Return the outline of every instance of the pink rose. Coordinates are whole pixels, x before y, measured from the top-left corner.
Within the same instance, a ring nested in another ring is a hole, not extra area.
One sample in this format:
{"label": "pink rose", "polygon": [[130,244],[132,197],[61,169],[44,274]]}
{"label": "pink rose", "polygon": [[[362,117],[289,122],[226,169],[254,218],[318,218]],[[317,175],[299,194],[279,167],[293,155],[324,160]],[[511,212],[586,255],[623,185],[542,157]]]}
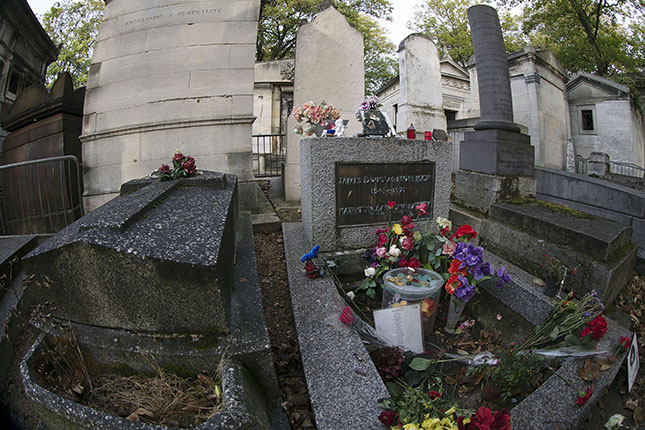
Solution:
{"label": "pink rose", "polygon": [[419,214],[420,215],[424,215],[428,213],[427,211],[427,207],[428,207],[427,203],[422,203],[418,205],[417,204],[416,208]]}
{"label": "pink rose", "polygon": [[387,249],[384,247],[378,247],[376,250],[376,252],[377,256],[381,258],[385,258],[387,253]]}
{"label": "pink rose", "polygon": [[442,253],[444,255],[452,256],[452,255],[455,250],[457,245],[455,242],[451,241],[443,244],[443,248]]}

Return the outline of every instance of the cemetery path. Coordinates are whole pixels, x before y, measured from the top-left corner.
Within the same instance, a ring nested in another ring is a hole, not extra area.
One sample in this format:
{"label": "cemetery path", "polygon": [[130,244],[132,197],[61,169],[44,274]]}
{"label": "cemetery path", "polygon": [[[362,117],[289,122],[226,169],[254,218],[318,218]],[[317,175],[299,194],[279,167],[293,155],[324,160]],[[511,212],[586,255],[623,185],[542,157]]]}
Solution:
{"label": "cemetery path", "polygon": [[274,362],[279,384],[283,395],[283,405],[293,429],[314,429],[314,420],[305,378],[302,367],[287,275],[283,244],[282,233],[256,233],[254,237],[258,273],[263,305],[269,336],[271,342]]}

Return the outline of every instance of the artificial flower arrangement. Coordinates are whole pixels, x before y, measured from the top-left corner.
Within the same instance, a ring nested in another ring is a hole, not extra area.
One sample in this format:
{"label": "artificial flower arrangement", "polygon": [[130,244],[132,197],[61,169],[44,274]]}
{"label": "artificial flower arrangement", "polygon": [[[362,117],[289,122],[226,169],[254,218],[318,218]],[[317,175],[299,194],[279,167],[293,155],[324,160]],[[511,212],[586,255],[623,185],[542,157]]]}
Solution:
{"label": "artificial flower arrangement", "polygon": [[408,267],[415,269],[420,267],[433,268],[433,261],[431,252],[434,246],[431,235],[415,230],[415,224],[420,216],[427,214],[428,203],[421,203],[416,206],[416,219],[413,220],[411,215],[403,216],[400,223],[391,224],[392,211],[396,208],[396,203],[388,200],[389,218],[388,227],[384,229],[377,229],[378,245],[372,250],[368,250],[363,256],[372,263],[364,271],[366,278],[356,291],[366,290],[368,297],[375,298],[377,281],[382,274],[394,268],[401,267]]}
{"label": "artificial flower arrangement", "polygon": [[153,172],[151,176],[157,177],[161,180],[177,179],[181,177],[188,177],[203,173],[196,168],[195,158],[188,156],[186,156],[177,150],[174,154],[171,164],[172,164],[172,168],[168,165],[164,164]]}
{"label": "artificial flower arrangement", "polygon": [[340,118],[340,113],[333,105],[329,105],[323,100],[319,105],[315,105],[313,101],[308,101],[301,106],[297,106],[292,109],[291,115],[298,123],[294,130],[294,134],[310,136],[315,133],[315,124],[323,125],[330,120],[334,121]]}
{"label": "artificial flower arrangement", "polygon": [[[427,203],[416,205],[417,217],[414,221],[411,215],[403,216],[400,222],[392,225],[391,218],[386,229],[377,229],[378,245],[366,256],[373,262],[365,271],[366,278],[357,290],[366,290],[368,296],[372,298],[377,294],[375,289],[379,276],[391,269],[399,267],[408,267],[415,269],[421,267],[441,272],[446,280],[445,289],[449,294],[464,302],[468,301],[476,294],[478,284],[497,275],[497,286],[500,287],[511,280],[503,266],[495,273],[491,265],[483,259],[483,249],[469,242],[478,235],[470,225],[464,225],[451,235],[452,224],[449,220],[440,217],[436,219],[441,233],[437,235],[415,230],[415,224],[419,216],[427,214]],[[394,201],[387,201],[391,214],[396,205]],[[442,246],[435,250],[435,242],[439,242]]]}
{"label": "artificial flower arrangement", "polygon": [[381,105],[378,97],[374,95],[370,95],[363,100],[360,106],[356,112],[356,116],[357,120],[362,121],[361,112],[369,110],[377,110]]}
{"label": "artificial flower arrangement", "polygon": [[305,263],[305,273],[308,278],[313,279],[319,278],[324,276],[324,270],[323,266],[316,263],[318,257],[320,252],[320,245],[315,245],[308,253],[304,254],[301,258],[301,262]]}

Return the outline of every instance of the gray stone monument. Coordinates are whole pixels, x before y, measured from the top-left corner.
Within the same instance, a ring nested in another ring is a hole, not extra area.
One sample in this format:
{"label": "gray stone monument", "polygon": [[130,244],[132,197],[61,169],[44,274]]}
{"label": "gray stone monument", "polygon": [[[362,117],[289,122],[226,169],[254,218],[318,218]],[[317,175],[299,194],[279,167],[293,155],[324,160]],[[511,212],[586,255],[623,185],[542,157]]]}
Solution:
{"label": "gray stone monument", "polygon": [[[345,133],[350,136],[356,131],[362,131],[362,126],[355,120],[355,113],[364,98],[364,70],[363,37],[361,33],[350,25],[342,14],[333,7],[327,7],[311,22],[304,25],[298,30],[295,63],[294,94],[294,106],[300,106],[309,100],[317,104],[323,101],[336,107],[343,119],[350,120]],[[292,117],[288,118],[285,181],[284,185],[286,199],[290,201],[299,201],[301,196],[300,185],[300,137],[292,132],[296,122]]]}
{"label": "gray stone monument", "polygon": [[198,159],[200,168],[238,175],[241,208],[254,207],[256,188],[252,172],[252,145],[254,58],[260,1],[184,0],[159,0],[142,2],[112,0],[106,8],[92,58],[88,79],[84,110],[82,144],[84,171],[84,203],[88,212],[118,195],[120,185],[124,182],[145,176],[168,160],[176,149]]}
{"label": "gray stone monument", "polygon": [[399,55],[400,93],[399,107],[397,115],[397,123],[407,127],[413,123],[417,131],[422,137],[424,131],[431,131],[435,129],[446,130],[446,120],[443,107],[440,65],[438,51],[434,42],[423,34],[411,34],[400,43],[398,50]]}
{"label": "gray stone monument", "polygon": [[416,205],[427,203],[428,214],[418,219],[417,226],[436,229],[435,218],[447,217],[450,198],[451,159],[452,144],[448,142],[413,140],[353,138],[307,138],[300,141],[302,181],[302,223],[308,241],[313,245],[320,245],[322,252],[358,249],[373,246],[377,242],[376,228],[387,226],[389,210],[386,202],[393,201],[397,204],[392,215],[393,222],[397,222],[404,215],[414,214]]}
{"label": "gray stone monument", "polygon": [[466,133],[460,147],[460,169],[456,174],[455,195],[457,201],[467,206],[486,212],[495,201],[511,197],[535,195],[534,164],[534,148],[530,144],[530,136],[520,133],[518,125],[513,122],[513,109],[507,60],[499,20],[495,9],[485,5],[478,5],[467,9],[474,47],[479,89],[481,120],[474,125],[475,132]]}

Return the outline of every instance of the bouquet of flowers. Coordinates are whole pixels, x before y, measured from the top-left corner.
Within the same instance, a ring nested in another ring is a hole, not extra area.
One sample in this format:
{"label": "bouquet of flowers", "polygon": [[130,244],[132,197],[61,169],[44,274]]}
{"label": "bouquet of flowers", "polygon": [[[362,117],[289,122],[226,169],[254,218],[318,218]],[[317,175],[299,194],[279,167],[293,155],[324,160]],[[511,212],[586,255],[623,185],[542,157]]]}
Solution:
{"label": "bouquet of flowers", "polygon": [[295,134],[310,136],[315,133],[315,125],[318,124],[323,125],[329,120],[335,121],[340,118],[340,112],[332,105],[327,104],[323,100],[320,105],[315,105],[313,101],[309,101],[300,106],[294,107],[291,113],[291,116],[298,121],[298,125],[293,130]]}
{"label": "bouquet of flowers", "polygon": [[151,176],[157,177],[161,180],[177,179],[181,177],[190,177],[201,173],[196,167],[195,161],[194,157],[186,156],[177,150],[174,154],[172,161],[172,168],[168,165],[164,164],[153,172]]}
{"label": "bouquet of flowers", "polygon": [[449,236],[451,225],[450,221],[439,217],[437,221],[440,227],[440,235],[435,237],[442,243],[442,255],[449,257],[450,265],[447,271],[447,277],[445,288],[447,293],[467,303],[476,293],[478,284],[493,277],[493,274],[497,276],[497,287],[501,287],[512,280],[506,272],[506,267],[501,267],[495,272],[492,266],[483,257],[483,249],[470,243],[471,239],[476,238],[477,234],[470,225],[464,225],[458,228],[456,232]]}
{"label": "bouquet of flowers", "polygon": [[357,120],[361,121],[361,111],[372,110],[377,110],[381,105],[379,101],[379,98],[374,95],[365,98],[364,99],[359,108],[356,112],[356,116]]}
{"label": "bouquet of flowers", "polygon": [[[378,244],[373,250],[368,250],[364,256],[372,263],[364,271],[366,278],[356,291],[367,290],[368,297],[374,298],[376,294],[375,286],[380,275],[391,269],[399,267],[409,267],[413,269],[428,265],[429,251],[433,249],[432,237],[428,234],[415,230],[415,221],[421,216],[427,214],[427,202],[416,205],[417,218],[413,220],[411,215],[403,216],[399,223],[391,224],[391,219],[387,228],[377,230]],[[388,207],[391,215],[396,203],[388,200]]]}

